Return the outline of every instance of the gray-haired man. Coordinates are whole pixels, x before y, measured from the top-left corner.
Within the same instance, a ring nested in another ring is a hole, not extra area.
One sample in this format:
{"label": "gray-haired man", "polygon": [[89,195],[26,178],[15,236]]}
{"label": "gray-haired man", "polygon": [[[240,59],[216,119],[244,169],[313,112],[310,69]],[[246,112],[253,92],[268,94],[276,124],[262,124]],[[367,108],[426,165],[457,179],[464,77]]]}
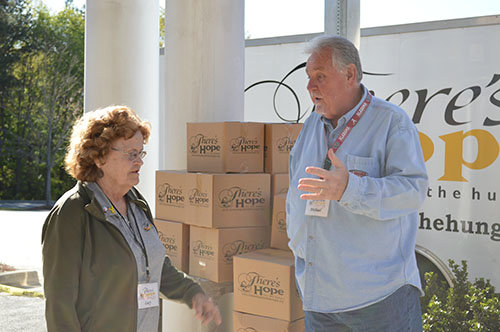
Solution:
{"label": "gray-haired man", "polygon": [[290,187],[287,198],[287,229],[290,240],[289,245],[296,257],[296,279],[306,315],[306,330],[310,332],[331,331],[422,331],[422,325],[419,298],[421,286],[414,250],[417,228],[417,211],[424,200],[428,182],[417,130],[407,115],[401,108],[371,95],[361,83],[362,73],[358,52],[354,45],[344,38],[336,36],[321,36],[310,42],[306,70],[309,80],[307,87],[316,110],[306,121],[290,155]]}

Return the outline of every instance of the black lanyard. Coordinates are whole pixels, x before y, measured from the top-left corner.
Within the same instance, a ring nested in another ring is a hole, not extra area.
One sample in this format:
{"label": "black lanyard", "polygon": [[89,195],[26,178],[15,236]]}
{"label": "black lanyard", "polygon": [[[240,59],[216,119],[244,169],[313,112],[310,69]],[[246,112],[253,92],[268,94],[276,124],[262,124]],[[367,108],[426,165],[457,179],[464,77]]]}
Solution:
{"label": "black lanyard", "polygon": [[113,206],[113,207],[118,213],[131,232],[133,237],[136,242],[140,247],[145,257],[146,263],[146,278],[148,283],[150,281],[150,277],[149,262],[146,247],[136,219],[134,214],[132,210],[132,206],[130,206],[127,199],[126,198],[126,202],[128,210],[134,221],[140,241],[139,242],[136,236],[136,233],[130,224],[114,205],[111,201],[110,201]]}

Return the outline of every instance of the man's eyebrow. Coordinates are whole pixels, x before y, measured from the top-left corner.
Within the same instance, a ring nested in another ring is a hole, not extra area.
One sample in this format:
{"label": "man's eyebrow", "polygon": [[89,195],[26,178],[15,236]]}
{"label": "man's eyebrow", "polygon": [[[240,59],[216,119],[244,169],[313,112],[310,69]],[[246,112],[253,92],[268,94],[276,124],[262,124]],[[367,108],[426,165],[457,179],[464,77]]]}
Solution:
{"label": "man's eyebrow", "polygon": [[314,71],[320,71],[325,69],[325,66],[314,66],[316,67],[308,68],[306,66],[306,72],[307,70]]}

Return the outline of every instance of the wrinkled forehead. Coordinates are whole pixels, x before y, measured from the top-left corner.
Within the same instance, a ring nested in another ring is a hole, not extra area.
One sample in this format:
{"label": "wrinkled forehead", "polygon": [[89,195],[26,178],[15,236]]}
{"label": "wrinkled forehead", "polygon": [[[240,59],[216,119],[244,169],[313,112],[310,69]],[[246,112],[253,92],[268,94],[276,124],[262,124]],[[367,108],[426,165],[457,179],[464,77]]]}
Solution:
{"label": "wrinkled forehead", "polygon": [[333,68],[332,63],[332,57],[331,52],[327,49],[321,49],[321,50],[313,52],[309,57],[306,63],[306,72],[320,71],[324,71]]}
{"label": "wrinkled forehead", "polygon": [[138,130],[132,137],[128,139],[123,137],[118,139],[114,142],[114,146],[124,149],[129,150],[136,149],[134,150],[140,151],[142,150],[144,145],[143,143],[144,141],[142,133]]}

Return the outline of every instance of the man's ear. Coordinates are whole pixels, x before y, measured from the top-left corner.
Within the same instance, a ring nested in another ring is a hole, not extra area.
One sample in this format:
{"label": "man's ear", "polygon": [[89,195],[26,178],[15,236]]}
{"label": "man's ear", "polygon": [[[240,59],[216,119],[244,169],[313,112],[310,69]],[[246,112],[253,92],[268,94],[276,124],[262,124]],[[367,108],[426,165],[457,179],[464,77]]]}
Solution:
{"label": "man's ear", "polygon": [[351,63],[352,64],[347,65],[346,70],[346,77],[349,83],[352,83],[356,81],[357,72],[356,67],[355,65]]}

